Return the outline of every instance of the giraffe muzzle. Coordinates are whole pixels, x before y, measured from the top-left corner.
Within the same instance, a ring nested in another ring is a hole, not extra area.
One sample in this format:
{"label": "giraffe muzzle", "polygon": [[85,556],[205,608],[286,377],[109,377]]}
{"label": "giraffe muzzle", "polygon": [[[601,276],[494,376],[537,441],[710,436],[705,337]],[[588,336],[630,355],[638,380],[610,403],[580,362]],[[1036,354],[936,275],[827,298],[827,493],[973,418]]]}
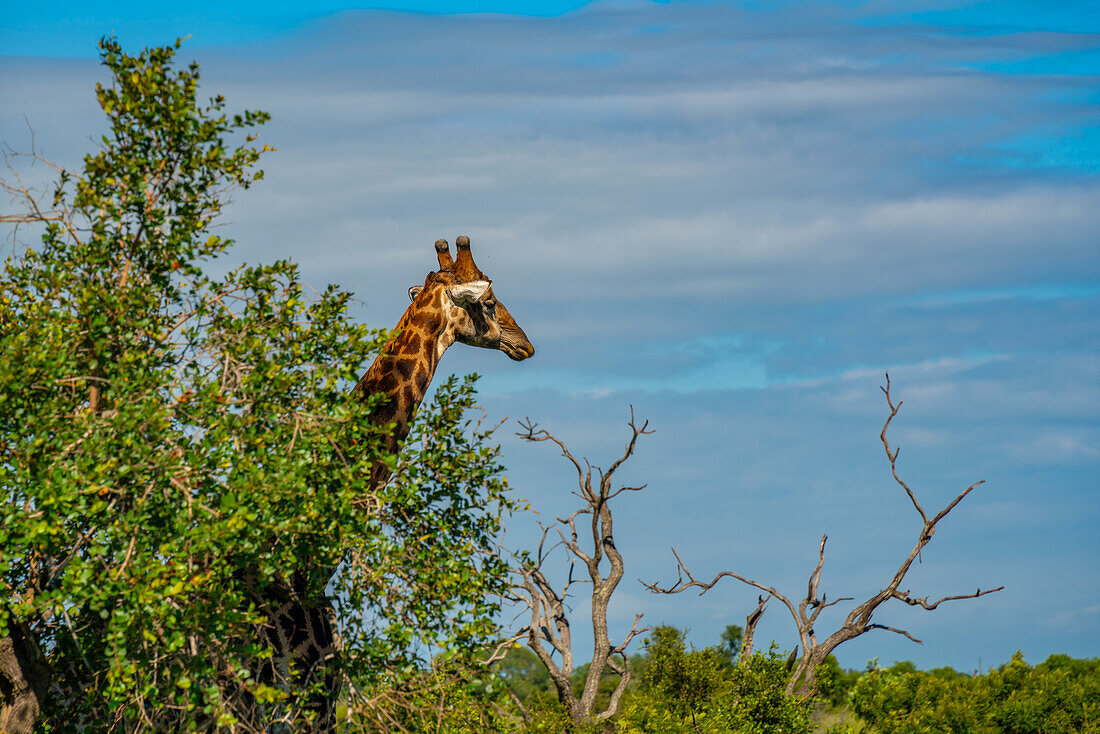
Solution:
{"label": "giraffe muzzle", "polygon": [[517,361],[521,361],[532,357],[536,350],[526,337],[521,333],[518,338],[507,333],[502,333],[500,343],[500,349],[511,359]]}

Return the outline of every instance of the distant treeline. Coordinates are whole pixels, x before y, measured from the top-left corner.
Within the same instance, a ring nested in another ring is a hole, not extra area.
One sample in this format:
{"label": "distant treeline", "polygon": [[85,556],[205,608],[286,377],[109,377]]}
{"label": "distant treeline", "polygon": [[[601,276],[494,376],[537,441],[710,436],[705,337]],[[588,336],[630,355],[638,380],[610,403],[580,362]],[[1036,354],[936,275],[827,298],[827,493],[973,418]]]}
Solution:
{"label": "distant treeline", "polygon": [[922,672],[907,660],[884,669],[871,668],[865,672],[841,671],[833,659],[819,678],[821,695],[832,707],[848,707],[867,731],[897,734],[912,732],[955,732],[1031,734],[1083,734],[1100,731],[1100,658],[1075,659],[1063,654],[1052,655],[1043,662],[1031,667],[1018,651],[1009,662],[984,674],[970,675],[946,667]]}
{"label": "distant treeline", "polygon": [[[788,655],[773,648],[744,669],[733,664],[739,652],[741,628],[730,625],[716,646],[695,650],[686,645],[684,631],[666,625],[652,630],[641,652],[630,658],[634,677],[625,693],[620,715],[602,731],[658,734],[743,732],[827,732],[831,734],[937,732],[988,734],[1071,734],[1100,732],[1100,659],[1077,659],[1055,654],[1033,667],[1017,652],[1010,661],[983,674],[969,674],[945,667],[922,671],[906,660],[881,669],[873,659],[864,670],[843,670],[832,655],[817,673],[817,695],[809,703],[782,696]],[[527,648],[514,648],[499,669],[500,677],[533,716],[515,732],[545,731],[550,719],[562,721],[546,670]],[[602,695],[609,695],[618,679],[608,675]],[[573,675],[579,687],[587,671],[583,666]]]}

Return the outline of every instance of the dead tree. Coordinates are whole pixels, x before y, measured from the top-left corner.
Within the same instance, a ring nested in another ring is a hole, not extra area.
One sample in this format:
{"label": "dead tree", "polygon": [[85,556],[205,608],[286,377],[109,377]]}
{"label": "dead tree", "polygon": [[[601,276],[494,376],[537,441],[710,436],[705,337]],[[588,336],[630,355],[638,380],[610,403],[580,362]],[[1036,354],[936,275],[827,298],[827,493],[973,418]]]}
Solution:
{"label": "dead tree", "polygon": [[808,695],[813,689],[817,667],[840,645],[869,631],[877,629],[893,632],[920,644],[920,640],[905,630],[872,622],[872,616],[883,602],[893,599],[931,611],[946,601],[975,598],[1002,590],[1003,586],[987,590],[977,589],[974,593],[949,596],[930,602],[928,597],[915,597],[900,587],[913,563],[932,539],[938,523],[969,493],[985,481],[979,481],[966,488],[938,513],[930,518],[907,483],[898,474],[896,464],[900,449],[891,449],[886,432],[904,401],[893,402],[888,373],[885,386],[881,387],[890,410],[880,434],[880,439],[890,464],[894,480],[905,492],[923,523],[914,546],[885,587],[851,609],[840,627],[820,641],[814,627],[822,610],[847,601],[854,601],[853,597],[841,597],[828,602],[824,593],[819,594],[819,585],[825,558],[826,535],[821,536],[817,563],[809,578],[806,595],[797,604],[774,588],[730,571],[721,572],[709,582],[697,581],[673,548],[678,566],[677,584],[666,588],[655,583],[644,585],[655,593],[676,594],[691,588],[700,588],[700,595],[711,589],[724,577],[729,577],[767,593],[759,597],[756,610],[747,617],[741,661],[743,665],[751,656],[753,635],[768,601],[774,597],[788,609],[798,633],[800,643],[792,654],[792,663],[797,659],[787,685],[787,694]]}
{"label": "dead tree", "polygon": [[[631,675],[625,650],[633,638],[649,628],[637,628],[643,614],[637,614],[631,628],[619,645],[612,644],[608,633],[607,614],[608,604],[624,573],[623,558],[614,541],[610,500],[622,493],[644,489],[646,485],[612,487],[613,474],[633,454],[638,437],[651,433],[646,422],[638,428],[631,409],[630,429],[632,433],[623,453],[606,471],[576,459],[562,441],[529,420],[519,423],[525,430],[517,435],[530,442],[549,441],[557,445],[576,471],[578,490],[573,492],[585,505],[566,518],[558,517],[555,525],[544,527],[535,557],[527,557],[515,570],[517,579],[509,599],[530,611],[530,622],[498,647],[490,662],[502,659],[509,646],[523,639],[547,669],[560,700],[575,723],[607,719],[615,715]],[[579,696],[574,693],[572,676],[574,667],[570,624],[565,601],[573,584],[591,582],[591,620],[593,636],[593,655]],[[556,589],[547,578],[543,567],[550,553],[561,545],[572,557],[568,579],[562,588]],[[594,709],[601,679],[607,669],[620,677],[605,709],[596,713]],[[576,561],[580,561],[587,572],[587,579],[575,579],[573,573]],[[588,528],[578,529],[578,520],[589,517]],[[547,547],[547,541],[553,530],[559,539]],[[590,535],[591,549],[580,539],[585,534]]]}

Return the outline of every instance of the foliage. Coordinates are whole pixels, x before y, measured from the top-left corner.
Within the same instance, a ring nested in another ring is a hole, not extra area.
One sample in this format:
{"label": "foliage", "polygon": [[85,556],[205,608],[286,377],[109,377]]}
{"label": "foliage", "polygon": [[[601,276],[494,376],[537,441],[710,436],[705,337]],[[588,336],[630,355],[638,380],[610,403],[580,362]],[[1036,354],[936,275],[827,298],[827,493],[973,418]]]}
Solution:
{"label": "foliage", "polygon": [[497,674],[523,703],[538,694],[553,694],[554,689],[546,668],[532,651],[524,646],[516,645],[509,650],[506,656],[497,666]]}
{"label": "foliage", "polygon": [[526,720],[514,707],[498,682],[500,678],[474,666],[444,664],[434,672],[419,674],[401,682],[380,681],[364,692],[363,698],[373,705],[348,710],[342,732],[367,734],[399,732],[420,734],[605,734],[611,725],[597,723],[575,724],[553,691],[533,687],[525,698]]}
{"label": "foliage", "polygon": [[719,649],[726,660],[728,664],[734,664],[742,652],[743,628],[739,625],[731,624],[726,626],[721,635],[721,642]]}
{"label": "foliage", "polygon": [[529,719],[517,728],[520,734],[606,734],[610,725],[604,722],[575,723],[556,695],[546,694],[536,694],[528,704]]}
{"label": "foliage", "polygon": [[970,677],[944,668],[927,673],[901,667],[871,672],[861,677],[850,694],[851,709],[875,731],[885,734],[917,731],[986,734],[1060,734],[1100,732],[1100,660],[1075,660],[1058,655],[1035,667],[1029,666],[1019,652],[1009,663],[984,675]]}
{"label": "foliage", "polygon": [[829,655],[823,663],[818,667],[815,679],[816,690],[819,697],[833,708],[845,705],[849,693],[859,678],[860,672],[851,670],[845,671],[840,666],[835,656]]}
{"label": "foliage", "polygon": [[648,663],[640,692],[626,702],[618,721],[619,731],[625,734],[694,732],[712,734],[727,733],[791,734],[811,731],[809,713],[813,702],[785,694],[788,671],[785,657],[774,646],[766,653],[755,653],[744,665],[729,666],[725,652],[728,642],[722,646],[688,651],[685,646],[683,632],[672,627],[662,626],[655,629],[647,645]]}
{"label": "foliage", "polygon": [[[620,676],[609,668],[605,668],[599,680],[593,704],[593,710],[606,711],[610,705],[612,695],[619,686],[621,680]],[[575,667],[571,676],[571,683],[574,696],[579,698],[583,693],[591,667],[591,661]],[[623,695],[627,696],[639,686],[633,676],[623,689]],[[631,667],[632,675],[637,672]],[[635,655],[629,659],[633,662]]]}
{"label": "foliage", "polygon": [[508,581],[508,563],[496,552],[504,515],[513,509],[497,446],[488,444],[494,429],[467,417],[475,407],[475,375],[458,380],[453,376],[440,385],[415,420],[393,478],[380,493],[378,513],[365,516],[369,526],[346,546],[351,549],[334,585],[343,603],[337,608],[346,645],[358,655],[359,681],[375,672],[392,675],[398,663],[407,672],[415,669],[425,644],[442,651],[444,661],[465,663],[498,630],[493,618],[499,608],[496,600]]}
{"label": "foliage", "polygon": [[420,673],[402,681],[381,681],[370,687],[364,698],[370,700],[371,706],[350,709],[342,718],[346,722],[340,730],[349,734],[366,734],[406,732],[412,734],[517,734],[517,720],[495,705],[495,697],[486,694],[482,681],[469,670],[454,666],[443,666],[435,671]]}
{"label": "foliage", "polygon": [[681,717],[690,717],[694,723],[696,713],[701,711],[715,696],[724,683],[723,657],[716,648],[705,648],[699,651],[686,652],[683,631],[663,624],[653,630],[647,644],[649,659],[643,683],[643,690],[651,693],[660,700],[666,701],[671,712]]}
{"label": "foliage", "polygon": [[[99,152],[85,156],[82,173],[61,171],[49,205],[14,184],[6,187],[30,208],[24,221],[46,224],[41,243],[6,261],[0,294],[0,599],[0,635],[16,624],[29,627],[60,688],[76,698],[63,715],[81,713],[101,728],[169,729],[177,720],[234,722],[224,691],[247,688],[260,700],[279,701],[289,695],[252,680],[253,662],[272,653],[251,639],[261,614],[239,571],[250,568],[262,581],[298,575],[312,598],[321,597],[333,569],[347,662],[345,676],[361,682],[413,673],[418,656],[435,644],[468,651],[486,634],[492,609],[486,594],[501,591],[505,570],[493,553],[502,515],[511,507],[490,432],[464,419],[473,402],[473,382],[448,382],[422,412],[401,463],[381,450],[388,427],[368,420],[374,400],[356,401],[347,395],[386,335],[348,320],[350,294],[335,287],[312,293],[289,262],[237,268],[215,279],[203,267],[232,243],[208,232],[230,194],[262,178],[252,134],[235,148],[230,139],[268,120],[265,113],[226,114],[221,96],[200,105],[198,67],[174,68],[176,46],[127,55],[114,39],[101,41],[102,61],[114,76],[111,87],[97,86],[97,98],[110,123]],[[371,467],[379,460],[395,468],[395,479],[381,489],[370,486]]]}
{"label": "foliage", "polygon": [[[485,682],[484,674],[450,680],[450,688],[423,677],[419,689],[418,708],[400,721],[418,723],[407,731],[439,733],[481,731],[487,734],[642,733],[809,732],[809,702],[783,695],[788,660],[773,647],[768,653],[754,655],[747,667],[726,667],[719,660],[723,646],[692,651],[685,645],[683,632],[670,626],[655,627],[644,651],[631,664],[646,670],[638,686],[626,692],[622,713],[609,723],[575,726],[553,692],[533,685],[522,699],[528,712],[527,721]],[[841,671],[842,678],[853,683],[852,707],[814,714],[820,729],[837,734],[881,732],[927,732],[989,734],[1025,732],[1096,732],[1097,683],[1100,660],[1078,660],[1057,654],[1031,669],[1018,655],[1011,663],[985,676],[971,676],[946,668],[920,672],[912,662],[902,661],[882,669],[872,660],[865,671]],[[534,667],[519,663],[507,667],[532,672]]]}

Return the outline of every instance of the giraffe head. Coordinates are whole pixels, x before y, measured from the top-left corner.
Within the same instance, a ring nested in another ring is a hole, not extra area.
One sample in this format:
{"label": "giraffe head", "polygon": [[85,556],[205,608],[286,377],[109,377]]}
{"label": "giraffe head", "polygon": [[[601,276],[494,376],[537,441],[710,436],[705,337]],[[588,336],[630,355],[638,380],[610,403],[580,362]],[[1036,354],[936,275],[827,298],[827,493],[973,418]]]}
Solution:
{"label": "giraffe head", "polygon": [[461,236],[456,239],[457,256],[452,260],[447,241],[440,239],[435,244],[440,270],[428,274],[423,285],[409,288],[410,299],[419,305],[437,304],[442,311],[447,330],[453,335],[454,340],[471,346],[501,350],[513,360],[524,360],[534,355],[534,347],[505,306],[496,299],[491,282],[472,260],[469,237]]}

